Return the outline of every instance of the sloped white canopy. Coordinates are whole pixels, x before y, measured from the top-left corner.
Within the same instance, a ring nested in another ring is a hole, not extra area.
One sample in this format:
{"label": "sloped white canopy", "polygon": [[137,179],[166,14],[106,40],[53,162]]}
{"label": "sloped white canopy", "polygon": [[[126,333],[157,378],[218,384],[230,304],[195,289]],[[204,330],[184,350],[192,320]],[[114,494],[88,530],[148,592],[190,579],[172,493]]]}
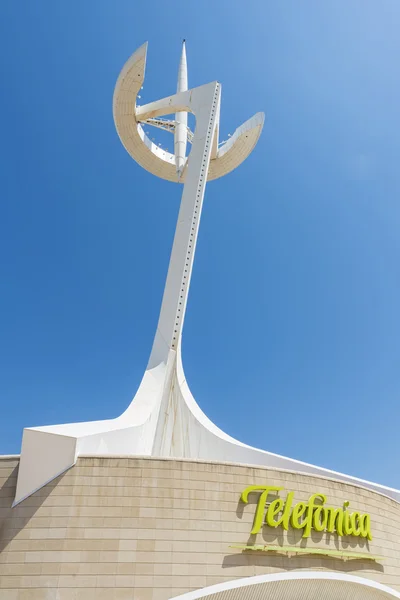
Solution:
{"label": "sloped white canopy", "polygon": [[170,600],[200,600],[204,599],[211,600],[391,600],[400,598],[400,593],[388,587],[371,580],[355,576],[332,572],[295,572],[264,575],[235,580],[194,591],[173,598]]}

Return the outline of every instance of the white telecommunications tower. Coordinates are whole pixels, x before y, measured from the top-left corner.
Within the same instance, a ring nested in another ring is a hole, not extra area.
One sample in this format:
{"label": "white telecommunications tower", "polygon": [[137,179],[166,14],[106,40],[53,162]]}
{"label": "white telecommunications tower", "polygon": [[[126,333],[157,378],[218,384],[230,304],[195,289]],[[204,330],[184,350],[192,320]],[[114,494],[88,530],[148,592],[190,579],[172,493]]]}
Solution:
{"label": "white telecommunications tower", "polygon": [[[30,428],[24,429],[15,505],[75,464],[79,456],[87,455],[108,456],[147,456],[236,462],[280,468],[332,477],[347,482],[358,483],[400,499],[400,493],[395,490],[251,447],[230,437],[211,422],[200,409],[191,394],[185,378],[181,358],[181,338],[206,182],[227,174],[241,164],[254,148],[263,129],[264,113],[258,113],[239,127],[227,141],[219,143],[221,84],[214,82],[188,90],[185,42],[180,62],[176,94],[140,107],[135,104],[144,80],[147,44],[140,47],[125,64],[118,78],[114,94],[113,109],[116,128],[122,143],[133,159],[153,175],[171,181],[183,183],[183,192],[157,329],[149,361],[139,388],[132,402],[121,416],[108,420]],[[174,155],[160,148],[145,135],[143,125],[160,128],[174,133]],[[187,126],[187,112],[195,114],[196,124],[194,133]],[[175,120],[160,118],[175,113]],[[187,143],[191,144],[190,154],[186,156]]]}

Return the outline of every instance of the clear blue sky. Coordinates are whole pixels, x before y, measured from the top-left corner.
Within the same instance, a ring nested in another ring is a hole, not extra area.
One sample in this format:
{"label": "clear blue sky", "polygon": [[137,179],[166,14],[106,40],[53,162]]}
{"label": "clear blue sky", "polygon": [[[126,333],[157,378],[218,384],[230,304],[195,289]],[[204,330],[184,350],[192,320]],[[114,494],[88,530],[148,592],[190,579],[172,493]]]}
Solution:
{"label": "clear blue sky", "polygon": [[400,5],[398,0],[290,0],[167,2],[30,0],[2,0],[0,11],[1,124],[0,285],[0,453],[19,453],[22,427],[114,417],[126,408],[139,383],[149,355],[156,324],[182,188],[154,178],[131,160],[118,139],[112,120],[112,94],[119,71],[132,52],[147,39],[150,47],[142,103],[174,92],[182,37],[186,37],[191,87],[216,79],[222,82],[222,138],[257,111],[265,111],[267,119],[261,140],[253,154],[237,171],[207,188],[183,339],[184,366],[191,389],[204,412],[228,433],[252,445],[400,488],[399,456],[400,394],[400,70]]}

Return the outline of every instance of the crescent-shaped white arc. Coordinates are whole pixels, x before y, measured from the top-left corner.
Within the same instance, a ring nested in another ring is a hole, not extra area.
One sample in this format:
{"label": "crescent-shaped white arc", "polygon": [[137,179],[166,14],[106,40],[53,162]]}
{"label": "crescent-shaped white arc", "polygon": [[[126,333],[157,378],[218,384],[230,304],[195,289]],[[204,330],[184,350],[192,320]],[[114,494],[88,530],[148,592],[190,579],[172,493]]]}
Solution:
{"label": "crescent-shaped white arc", "polygon": [[[154,144],[146,135],[141,124],[136,119],[136,99],[144,81],[147,50],[147,43],[144,43],[126,62],[117,80],[113,100],[113,113],[116,128],[121,141],[126,150],[135,161],[155,176],[174,182],[178,182],[174,155]],[[208,180],[216,179],[230,172],[240,165],[252,151],[257,142],[262,130],[264,122],[264,113],[257,113],[238,128],[228,141],[220,146],[216,153],[216,157],[210,161]],[[179,182],[184,183],[185,179],[185,170]]]}

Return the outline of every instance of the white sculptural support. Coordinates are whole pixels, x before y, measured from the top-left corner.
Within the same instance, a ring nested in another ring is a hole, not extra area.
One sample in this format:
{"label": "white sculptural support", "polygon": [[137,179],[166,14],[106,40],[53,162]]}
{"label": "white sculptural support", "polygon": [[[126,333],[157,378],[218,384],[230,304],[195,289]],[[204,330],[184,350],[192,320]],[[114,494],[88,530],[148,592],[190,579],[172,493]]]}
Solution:
{"label": "white sculptural support", "polygon": [[[73,465],[79,456],[87,455],[108,456],[142,456],[171,457],[243,463],[284,469],[329,477],[370,488],[400,501],[399,491],[251,447],[232,438],[217,427],[204,415],[191,394],[184,375],[181,357],[181,338],[206,181],[226,174],[239,165],[252,151],[262,130],[264,115],[260,112],[247,121],[222,145],[218,144],[221,86],[216,81],[184,92],[185,73],[181,73],[187,62],[182,60],[179,76],[181,83],[176,94],[141,107],[136,106],[136,98],[144,80],[147,45],[143,45],[127,62],[118,79],[114,95],[114,117],[118,133],[124,146],[134,159],[150,172],[166,179],[184,183],[182,198],[157,329],[148,365],[136,395],[124,413],[115,419],[24,429],[15,501],[15,505]],[[186,119],[180,117],[181,112],[192,112],[197,119],[189,158],[184,160],[183,154],[177,158],[154,145],[144,133],[141,123],[176,112],[176,120],[167,125],[174,133],[178,148],[185,146]]]}

